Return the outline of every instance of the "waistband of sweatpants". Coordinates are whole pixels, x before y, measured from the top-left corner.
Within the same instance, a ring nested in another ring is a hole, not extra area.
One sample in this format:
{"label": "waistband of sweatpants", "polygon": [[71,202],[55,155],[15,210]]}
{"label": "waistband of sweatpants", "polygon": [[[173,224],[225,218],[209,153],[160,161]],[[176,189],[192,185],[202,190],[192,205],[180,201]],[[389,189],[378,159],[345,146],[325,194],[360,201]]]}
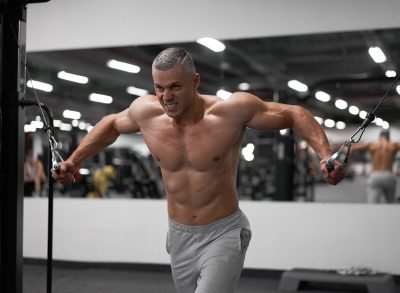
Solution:
{"label": "waistband of sweatpants", "polygon": [[239,209],[235,211],[235,212],[228,216],[224,218],[211,223],[210,224],[195,226],[186,225],[178,223],[169,218],[168,220],[169,222],[169,229],[181,231],[191,233],[202,233],[215,230],[232,225],[233,224],[237,221],[244,216],[243,212]]}

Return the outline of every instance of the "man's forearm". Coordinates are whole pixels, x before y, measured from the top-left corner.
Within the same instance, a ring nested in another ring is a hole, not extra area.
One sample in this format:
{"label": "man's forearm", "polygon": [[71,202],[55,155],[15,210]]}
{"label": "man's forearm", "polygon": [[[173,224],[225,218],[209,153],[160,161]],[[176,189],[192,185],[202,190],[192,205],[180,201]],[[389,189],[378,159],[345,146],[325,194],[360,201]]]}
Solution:
{"label": "man's forearm", "polygon": [[293,122],[293,130],[302,138],[309,143],[309,144],[317,154],[320,159],[325,158],[331,155],[332,151],[328,140],[325,133],[321,127],[309,111],[299,106],[295,111],[297,112],[292,116]]}
{"label": "man's forearm", "polygon": [[93,128],[82,140],[77,148],[69,158],[69,160],[73,162],[76,167],[78,167],[88,158],[96,154],[114,142],[120,134],[116,130],[114,126],[114,119],[115,115],[108,115],[96,124]]}

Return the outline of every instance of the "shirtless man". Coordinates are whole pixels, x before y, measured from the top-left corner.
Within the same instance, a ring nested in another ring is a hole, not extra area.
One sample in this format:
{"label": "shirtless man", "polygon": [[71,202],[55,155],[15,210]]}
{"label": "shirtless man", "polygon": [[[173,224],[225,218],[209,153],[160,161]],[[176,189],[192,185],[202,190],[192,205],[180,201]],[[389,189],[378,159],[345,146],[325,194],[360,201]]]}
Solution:
{"label": "shirtless man", "polygon": [[367,143],[355,144],[352,148],[352,152],[367,151],[370,153],[372,162],[372,171],[369,177],[367,185],[367,202],[372,203],[378,203],[393,202],[395,198],[396,184],[396,177],[392,170],[396,154],[400,149],[400,142],[394,143],[390,142],[390,132],[385,130],[380,133],[379,139],[377,143]]}
{"label": "shirtless man", "polygon": [[41,196],[42,186],[46,180],[46,176],[42,162],[40,160],[33,157],[32,151],[28,151],[25,158],[24,167],[24,188],[25,196],[32,196],[36,197]]}
{"label": "shirtless man", "polygon": [[137,98],[128,109],[105,117],[88,133],[74,153],[61,166],[61,175],[53,173],[53,177],[63,184],[69,184],[73,179],[73,174],[86,159],[114,142],[120,134],[141,132],[150,152],[161,169],[166,192],[169,220],[169,228],[167,236],[167,250],[171,258],[172,275],[178,293],[230,293],[234,291],[243,267],[244,258],[251,236],[249,222],[238,206],[238,195],[236,189],[236,175],[241,144],[247,127],[268,131],[291,128],[309,143],[321,159],[321,170],[327,183],[336,184],[345,176],[343,168],[338,166],[329,174],[325,167],[325,162],[332,154],[328,141],[322,129],[310,113],[301,107],[274,103],[267,103],[248,93],[241,92],[235,93],[226,101],[213,96],[199,94],[197,90],[200,82],[200,75],[196,72],[192,58],[186,51],[180,48],[170,48],[161,52],[155,59],[152,66],[152,73],[156,94]]}

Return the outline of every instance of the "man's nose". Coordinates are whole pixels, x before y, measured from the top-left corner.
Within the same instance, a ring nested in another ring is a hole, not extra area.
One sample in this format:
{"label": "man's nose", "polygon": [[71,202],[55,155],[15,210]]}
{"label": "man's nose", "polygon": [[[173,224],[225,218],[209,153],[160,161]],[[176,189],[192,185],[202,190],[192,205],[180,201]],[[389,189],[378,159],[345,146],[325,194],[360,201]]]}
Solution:
{"label": "man's nose", "polygon": [[173,96],[172,95],[171,91],[169,89],[165,89],[163,93],[163,99],[166,100],[171,100]]}

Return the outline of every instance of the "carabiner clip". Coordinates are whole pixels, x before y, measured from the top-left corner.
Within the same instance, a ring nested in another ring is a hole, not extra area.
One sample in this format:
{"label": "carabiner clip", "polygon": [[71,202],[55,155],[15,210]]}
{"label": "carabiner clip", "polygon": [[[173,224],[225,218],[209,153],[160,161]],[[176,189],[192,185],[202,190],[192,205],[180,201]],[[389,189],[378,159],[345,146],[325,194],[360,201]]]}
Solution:
{"label": "carabiner clip", "polygon": [[64,161],[57,149],[58,145],[57,141],[51,133],[48,133],[50,147],[52,155],[52,169],[58,174],[60,174],[60,170],[59,163],[60,162]]}

